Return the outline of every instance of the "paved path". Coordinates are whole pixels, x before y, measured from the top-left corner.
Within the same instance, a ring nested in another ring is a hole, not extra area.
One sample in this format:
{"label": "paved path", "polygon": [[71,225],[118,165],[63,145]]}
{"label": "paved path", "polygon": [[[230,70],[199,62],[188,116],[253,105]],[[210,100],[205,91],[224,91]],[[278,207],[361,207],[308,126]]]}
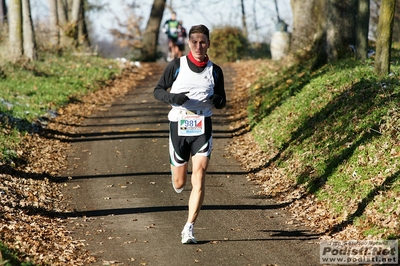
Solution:
{"label": "paved path", "polygon": [[[214,149],[206,181],[206,196],[202,210],[195,226],[195,235],[198,240],[197,245],[184,245],[180,243],[180,233],[186,220],[190,184],[181,194],[174,193],[171,183],[168,155],[168,123],[167,119],[168,105],[155,100],[152,91],[165,65],[154,64],[153,75],[150,75],[124,97],[111,104],[109,108],[103,110],[86,119],[71,142],[74,151],[69,156],[69,168],[64,175],[72,177],[65,191],[76,211],[76,218],[71,226],[74,237],[85,240],[87,247],[99,260],[94,265],[129,265],[169,265],[173,266],[188,265],[294,265],[319,265],[317,237],[305,229],[290,223],[291,219],[283,210],[283,206],[256,195],[257,187],[245,178],[246,173],[226,151],[231,135],[229,131],[229,102],[227,108],[221,111],[216,111],[213,117],[214,125]],[[234,71],[228,67],[223,67],[228,97],[232,94]]]}

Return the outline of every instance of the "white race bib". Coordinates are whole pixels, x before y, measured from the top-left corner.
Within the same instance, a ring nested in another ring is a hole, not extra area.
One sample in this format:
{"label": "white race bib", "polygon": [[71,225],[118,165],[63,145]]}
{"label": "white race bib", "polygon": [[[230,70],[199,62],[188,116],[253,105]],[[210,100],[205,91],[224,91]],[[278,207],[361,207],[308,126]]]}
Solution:
{"label": "white race bib", "polygon": [[198,136],[204,134],[205,130],[205,118],[203,115],[191,114],[180,114],[178,117],[178,135],[181,136]]}

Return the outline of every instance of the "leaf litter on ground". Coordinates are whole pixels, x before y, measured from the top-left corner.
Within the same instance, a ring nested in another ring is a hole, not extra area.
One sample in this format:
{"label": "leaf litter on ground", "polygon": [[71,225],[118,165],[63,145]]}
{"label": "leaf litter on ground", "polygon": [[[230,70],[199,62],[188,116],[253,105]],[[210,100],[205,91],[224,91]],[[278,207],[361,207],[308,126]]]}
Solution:
{"label": "leaf litter on ground", "polygon": [[67,166],[67,154],[71,147],[66,140],[69,134],[75,132],[74,127],[79,124],[92,113],[101,108],[107,108],[112,101],[125,95],[131,87],[144,78],[151,69],[143,63],[140,68],[136,67],[128,67],[116,78],[100,89],[85,96],[75,102],[60,108],[55,116],[45,125],[38,123],[41,128],[36,133],[26,134],[18,148],[19,162],[12,167],[3,163],[0,164],[0,223],[1,241],[23,261],[33,263],[37,265],[87,265],[97,260],[85,248],[85,240],[73,238],[68,230],[68,223],[82,223],[84,219],[78,222],[73,218],[66,219],[64,214],[71,212],[62,193],[63,188],[66,184],[60,181],[58,177]]}
{"label": "leaf litter on ground", "polygon": [[[2,240],[9,248],[20,252],[21,256],[38,264],[65,265],[85,265],[97,260],[85,248],[85,241],[72,238],[67,228],[66,223],[82,223],[74,218],[64,220],[62,213],[70,212],[61,192],[65,184],[57,182],[57,176],[67,165],[66,155],[70,147],[67,142],[59,141],[68,138],[68,133],[76,132],[74,127],[82,122],[84,118],[101,108],[108,108],[110,103],[117,97],[122,97],[138,81],[144,78],[152,69],[144,63],[142,67],[134,72],[130,69],[126,70],[123,75],[100,90],[84,97],[78,102],[69,104],[58,111],[58,115],[45,126],[53,132],[53,139],[41,134],[32,134],[25,137],[17,153],[26,161],[22,168],[11,169],[2,166],[0,189],[1,212],[0,228],[3,233]],[[273,198],[279,202],[291,202],[287,208],[293,216],[289,222],[298,221],[309,227],[316,232],[321,233],[323,238],[348,239],[364,239],[363,229],[349,224],[335,235],[325,235],[345,217],[339,217],[323,202],[316,199],[315,195],[310,194],[305,197],[305,188],[286,177],[285,171],[269,161],[277,152],[272,144],[270,149],[262,149],[251,133],[247,114],[249,89],[259,77],[261,68],[268,68],[272,72],[279,71],[279,64],[266,60],[251,60],[229,64],[236,70],[236,77],[234,81],[235,92],[229,102],[234,111],[230,128],[235,133],[228,150],[248,172],[247,179],[258,184],[260,188],[259,194]],[[381,220],[383,215],[371,208],[369,219]],[[383,197],[392,196],[399,202],[399,197],[388,193],[377,196],[377,202]],[[396,220],[384,220],[388,226],[396,226]],[[392,211],[399,217],[400,207]],[[394,151],[393,156],[399,156]]]}

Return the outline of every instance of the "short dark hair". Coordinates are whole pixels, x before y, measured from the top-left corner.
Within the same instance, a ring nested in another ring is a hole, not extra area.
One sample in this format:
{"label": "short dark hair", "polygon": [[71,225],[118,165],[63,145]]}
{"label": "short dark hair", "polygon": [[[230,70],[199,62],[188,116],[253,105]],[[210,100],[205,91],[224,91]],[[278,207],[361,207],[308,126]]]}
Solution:
{"label": "short dark hair", "polygon": [[189,39],[191,35],[195,33],[199,33],[204,34],[206,35],[208,40],[210,39],[209,36],[209,30],[206,26],[202,25],[194,25],[196,26],[192,26],[189,32]]}

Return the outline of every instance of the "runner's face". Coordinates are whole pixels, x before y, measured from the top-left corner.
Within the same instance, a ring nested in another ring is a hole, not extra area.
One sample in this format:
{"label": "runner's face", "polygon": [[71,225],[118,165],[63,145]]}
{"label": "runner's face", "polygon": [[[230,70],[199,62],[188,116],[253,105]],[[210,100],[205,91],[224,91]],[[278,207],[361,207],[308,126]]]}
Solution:
{"label": "runner's face", "polygon": [[188,41],[189,47],[192,54],[194,58],[198,61],[203,61],[207,52],[207,51],[210,46],[210,42],[205,34],[199,33],[192,33]]}

